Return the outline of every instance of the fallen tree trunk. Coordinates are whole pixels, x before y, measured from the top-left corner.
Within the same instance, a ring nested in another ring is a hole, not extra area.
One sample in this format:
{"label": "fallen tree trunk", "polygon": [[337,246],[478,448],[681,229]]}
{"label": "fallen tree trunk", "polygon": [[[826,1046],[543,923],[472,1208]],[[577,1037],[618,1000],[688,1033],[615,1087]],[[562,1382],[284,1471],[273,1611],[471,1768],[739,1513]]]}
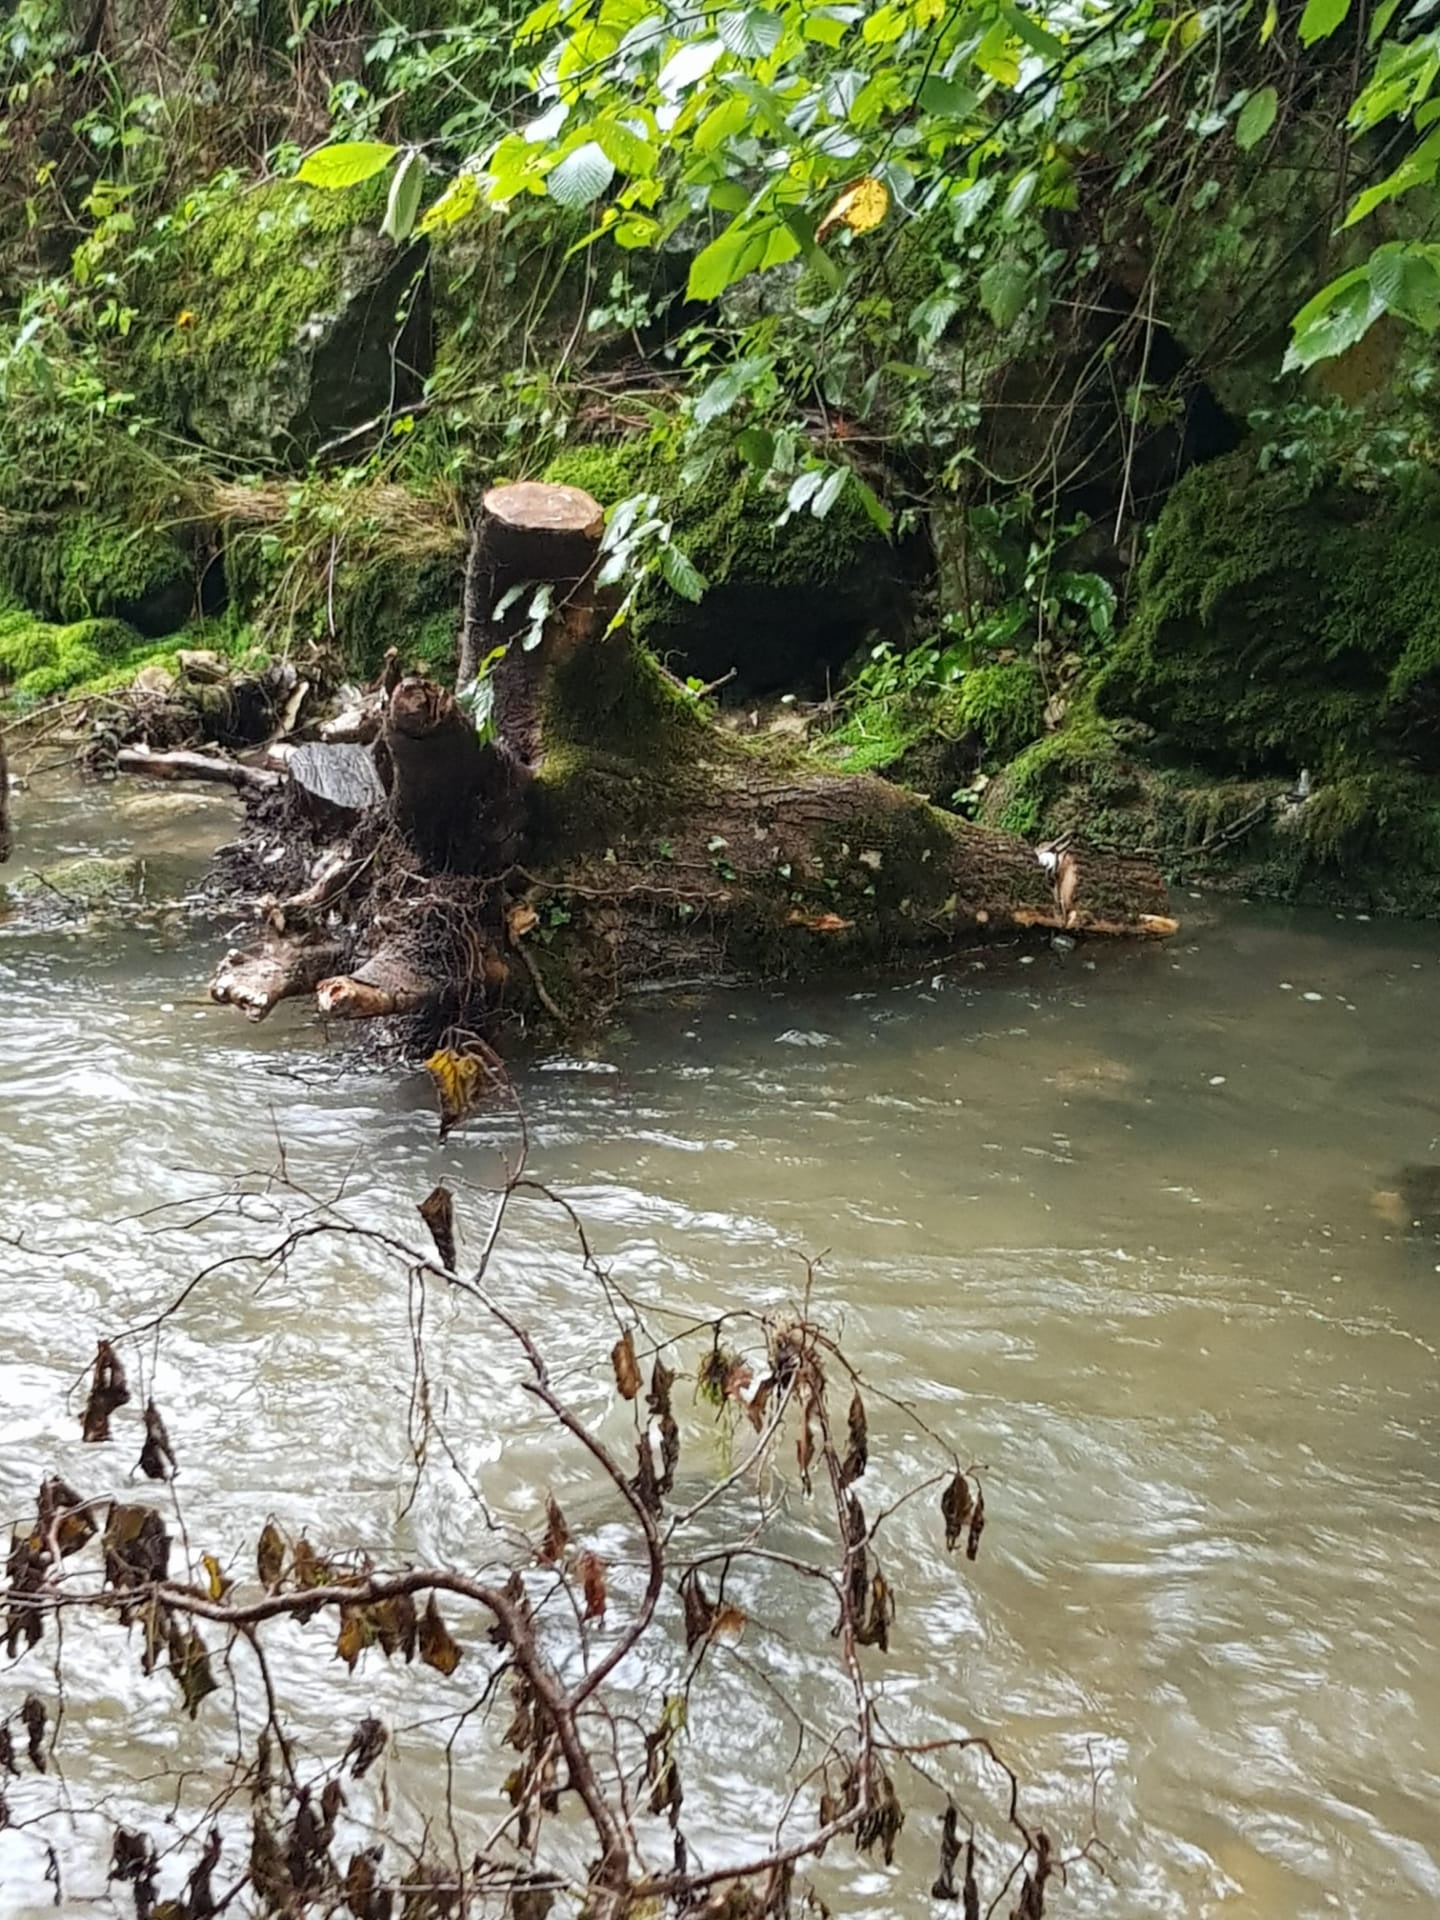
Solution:
{"label": "fallen tree trunk", "polygon": [[[1174,931],[1160,877],[1150,863],[1073,845],[1036,851],[1016,836],[971,824],[882,779],[840,773],[792,745],[745,741],[720,730],[622,628],[609,631],[614,602],[594,589],[603,517],[596,503],[574,489],[522,486],[486,494],[467,579],[462,678],[493,655],[491,724],[484,738],[454,696],[424,680],[402,680],[389,695],[377,753],[393,850],[367,871],[365,900],[353,909],[346,961],[313,976],[326,1012],[354,1017],[419,1011],[479,1027],[504,1015],[584,1020],[631,988],[719,974],[776,977],[854,970],[919,950],[937,951],[977,929],[1162,936]],[[537,636],[530,621],[531,582],[549,579],[554,609]]]}

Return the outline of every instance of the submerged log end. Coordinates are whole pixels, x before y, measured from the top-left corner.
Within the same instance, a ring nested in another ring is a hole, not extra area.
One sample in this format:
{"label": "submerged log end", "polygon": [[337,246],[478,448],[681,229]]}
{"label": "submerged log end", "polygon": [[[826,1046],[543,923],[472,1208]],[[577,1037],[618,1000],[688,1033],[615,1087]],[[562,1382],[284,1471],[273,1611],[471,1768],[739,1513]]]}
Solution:
{"label": "submerged log end", "polygon": [[331,945],[315,945],[277,938],[253,954],[231,948],[217,968],[209,987],[212,1001],[238,1007],[250,1021],[260,1022],[283,1000],[309,993],[340,961],[340,950]]}
{"label": "submerged log end", "polygon": [[436,983],[423,978],[404,960],[381,952],[352,974],[338,975],[320,980],[316,988],[316,1003],[321,1014],[332,1018],[363,1019],[412,1014],[440,997]]}

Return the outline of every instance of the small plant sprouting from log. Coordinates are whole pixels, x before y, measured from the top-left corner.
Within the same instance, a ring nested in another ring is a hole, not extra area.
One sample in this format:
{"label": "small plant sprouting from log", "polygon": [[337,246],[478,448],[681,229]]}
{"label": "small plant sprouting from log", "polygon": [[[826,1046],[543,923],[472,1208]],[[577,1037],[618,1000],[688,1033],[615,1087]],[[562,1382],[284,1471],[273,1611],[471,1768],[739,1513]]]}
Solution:
{"label": "small plant sprouting from log", "polygon": [[[905,1620],[886,1565],[886,1524],[902,1505],[923,1502],[938,1542],[976,1558],[985,1517],[979,1477],[903,1403],[860,1375],[814,1308],[814,1266],[789,1311],[740,1309],[701,1323],[626,1290],[598,1258],[571,1207],[530,1172],[525,1121],[516,1101],[517,1139],[473,1258],[455,1195],[437,1186],[416,1209],[429,1240],[360,1223],[339,1196],[310,1194],[280,1164],[233,1187],[237,1217],[261,1184],[284,1218],[279,1239],[206,1268],[148,1322],[99,1340],[81,1420],[84,1440],[113,1447],[122,1469],[113,1492],[48,1477],[11,1537],[2,1604],[6,1648],[26,1691],[0,1728],[0,1825],[24,1829],[59,1906],[87,1868],[73,1858],[74,1807],[62,1774],[76,1643],[114,1635],[105,1657],[169,1679],[176,1711],[216,1733],[206,1765],[167,1764],[153,1822],[101,1804],[112,1911],[151,1920],[351,1914],[357,1920],[493,1915],[620,1920],[679,1914],[757,1920],[829,1911],[807,1878],[839,1842],[890,1867],[903,1827],[939,1824],[938,1872],[928,1843],[918,1865],[935,1899],[1018,1920],[1040,1920],[1067,1867],[1098,1852],[1095,1834],[1067,1857],[1025,1816],[1018,1777],[983,1733],[910,1741],[889,1727],[885,1659]],[[187,1301],[237,1267],[282,1270],[302,1245],[350,1246],[362,1237],[409,1273],[416,1374],[411,1462],[395,1462],[397,1484],[447,1445],[426,1398],[423,1299],[449,1293],[460,1312],[449,1339],[493,1343],[512,1357],[541,1426],[588,1477],[544,1498],[523,1532],[491,1510],[478,1487],[465,1552],[428,1564],[333,1545],[272,1521],[219,1557],[194,1538],[178,1495],[185,1478],[160,1406],[127,1387],[178,1322]],[[577,1281],[594,1291],[594,1363],[559,1374],[492,1274],[502,1237],[534,1206],[559,1209],[573,1227]],[[735,1726],[724,1743],[742,1761],[780,1742],[778,1818],[718,1802],[705,1777],[705,1756],[734,1703],[738,1666],[773,1708],[775,1727]],[[440,1715],[444,1761],[403,1791],[390,1768],[415,1731],[380,1710],[367,1687],[409,1665],[430,1668],[453,1702]],[[344,1694],[321,1741],[288,1703],[304,1642],[328,1644]],[[866,1500],[892,1418],[937,1450],[934,1476]],[[726,1442],[719,1469],[684,1459],[716,1422]],[[483,1732],[485,1818],[474,1816],[476,1729]],[[805,1701],[793,1697],[797,1641],[815,1678]],[[466,1813],[457,1806],[457,1745],[466,1736]],[[492,1055],[491,1082],[511,1091]]]}

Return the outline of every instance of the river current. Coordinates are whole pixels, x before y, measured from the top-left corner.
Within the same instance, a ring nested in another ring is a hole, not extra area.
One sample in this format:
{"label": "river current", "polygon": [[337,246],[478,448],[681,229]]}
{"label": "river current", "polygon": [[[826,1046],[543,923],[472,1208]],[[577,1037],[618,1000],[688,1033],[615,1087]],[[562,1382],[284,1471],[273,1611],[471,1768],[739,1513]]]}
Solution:
{"label": "river current", "polygon": [[[884,1673],[887,1709],[905,1728],[985,1731],[1016,1765],[1035,1819],[1072,1844],[1096,1827],[1104,1870],[1077,1868],[1046,1911],[1114,1920],[1395,1920],[1440,1912],[1440,1242],[1411,1168],[1440,1165],[1440,934],[1435,929],[1181,897],[1182,934],[1167,947],[962,951],[935,967],[819,993],[737,991],[634,1007],[595,1047],[520,1069],[535,1171],[570,1200],[623,1285],[696,1316],[794,1298],[815,1255],[814,1301],[864,1368],[985,1469],[989,1523],[978,1561],[947,1558],[930,1499],[903,1508],[887,1531],[898,1613]],[[45,1472],[130,1498],[135,1421],[113,1449],[81,1446],[78,1415],[96,1336],[153,1315],[209,1260],[277,1237],[263,1196],[240,1225],[215,1214],[215,1196],[245,1171],[274,1168],[412,1239],[415,1204],[439,1179],[456,1188],[468,1244],[479,1246],[506,1124],[488,1111],[440,1145],[424,1075],[365,1067],[294,1006],[257,1029],[204,1001],[204,979],[225,936],[172,906],[234,819],[228,800],[78,786],[42,772],[17,802],[17,856],[0,881],[92,851],[146,855],[140,895],[82,927],[60,893],[0,919],[0,1512],[23,1517]],[[552,1485],[584,1524],[585,1477],[526,1407],[519,1361],[450,1299],[427,1308],[430,1391],[446,1446],[414,1485],[411,1305],[404,1266],[358,1243],[308,1251],[268,1279],[231,1267],[195,1291],[140,1362],[182,1462],[177,1488],[193,1546],[243,1559],[266,1517],[330,1543],[465,1558],[478,1523],[466,1484],[531,1528]],[[11,1783],[12,1832],[0,1836],[0,1913],[53,1913],[43,1842],[57,1845],[66,1911],[130,1913],[129,1894],[106,1905],[94,1805],[165,1812],[177,1764],[204,1768],[223,1745],[224,1690],[191,1728],[173,1713],[173,1685],[75,1625],[60,1749],[70,1820],[27,1828],[35,1783]],[[809,1689],[807,1623],[773,1613],[748,1628],[727,1714],[688,1732],[701,1828],[770,1817],[787,1748],[751,1667],[797,1699]],[[349,1681],[326,1639],[296,1631],[289,1671],[296,1712],[319,1739],[375,1702],[416,1729],[397,1743],[395,1793],[426,1794],[425,1717],[454,1705],[438,1675],[403,1680],[368,1659]],[[570,1368],[610,1345],[558,1214],[530,1206],[498,1253],[495,1288]],[[894,1871],[831,1850],[820,1881],[837,1914],[930,1913],[935,1799],[916,1792]],[[881,1485],[935,1466],[922,1435],[872,1410]],[[0,1715],[53,1684],[46,1654],[0,1668]],[[477,1767],[459,1789],[483,1812],[492,1777]],[[700,1443],[686,1468],[715,1472]]]}

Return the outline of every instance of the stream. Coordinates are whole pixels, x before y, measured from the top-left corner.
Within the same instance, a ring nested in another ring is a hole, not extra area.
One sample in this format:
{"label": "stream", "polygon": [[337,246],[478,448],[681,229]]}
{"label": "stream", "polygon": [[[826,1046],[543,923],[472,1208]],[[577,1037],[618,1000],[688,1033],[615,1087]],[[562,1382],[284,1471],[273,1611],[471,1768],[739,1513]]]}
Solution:
{"label": "stream", "polygon": [[[815,1255],[814,1303],[861,1365],[984,1469],[989,1522],[978,1561],[946,1556],[932,1498],[905,1505],[886,1529],[898,1613],[884,1673],[887,1709],[906,1730],[983,1730],[1016,1766],[1033,1819],[1074,1845],[1096,1827],[1104,1870],[1080,1865],[1046,1912],[1109,1920],[1381,1920],[1440,1912],[1440,1213],[1419,1222],[1401,1170],[1440,1162],[1440,931],[1179,896],[1183,932],[1169,947],[959,952],[940,966],[824,993],[737,991],[638,1005],[592,1049],[529,1061],[519,1075],[535,1170],[574,1205],[617,1279],[679,1313],[793,1300]],[[413,1239],[415,1203],[440,1179],[456,1189],[466,1244],[478,1248],[509,1122],[489,1109],[440,1145],[425,1075],[367,1066],[293,1005],[257,1029],[204,1000],[204,981],[228,934],[175,906],[236,817],[227,798],[79,785],[53,772],[16,797],[16,854],[0,883],[87,853],[145,856],[135,894],[85,926],[55,891],[0,922],[0,1514],[24,1517],[43,1472],[126,1497],[139,1420],[110,1449],[81,1446],[78,1413],[96,1336],[149,1318],[211,1260],[278,1237],[263,1193],[240,1224],[215,1212],[227,1182],[273,1167]],[[413,1487],[414,1358],[404,1265],[363,1242],[308,1249],[271,1277],[229,1266],[191,1293],[138,1369],[170,1425],[191,1541],[244,1567],[266,1516],[331,1543],[464,1558],[481,1525],[467,1485],[533,1530],[552,1486],[578,1531],[594,1484],[526,1407],[520,1362],[455,1298],[430,1303],[424,1336],[441,1444]],[[70,1821],[0,1834],[0,1912],[53,1914],[43,1839],[61,1854],[64,1911],[131,1913],[123,1888],[105,1901],[95,1805],[166,1812],[172,1766],[211,1766],[233,1740],[228,1691],[182,1722],[166,1674],[144,1677],[113,1628],[73,1626],[62,1762]],[[792,1737],[751,1670],[763,1666],[797,1700],[820,1688],[806,1651],[827,1634],[777,1585],[748,1627],[724,1712],[693,1716],[688,1738],[699,1840],[777,1812]],[[424,1717],[454,1707],[454,1682],[366,1662],[348,1679],[321,1628],[288,1641],[295,1711],[321,1741],[372,1707],[415,1725],[395,1747],[395,1792],[422,1800],[437,1777]],[[571,1373],[611,1344],[558,1213],[533,1205],[501,1244],[494,1287]],[[817,1879],[837,1915],[931,1914],[936,1796],[899,1782],[910,1811],[895,1870],[832,1848]],[[923,1432],[872,1401],[873,1497],[938,1465]],[[45,1654],[0,1668],[0,1716],[54,1683]],[[687,1471],[699,1486],[721,1455],[683,1385]],[[476,1762],[458,1791],[481,1814],[493,1777]],[[36,1785],[20,1780],[7,1793],[18,1824]]]}

